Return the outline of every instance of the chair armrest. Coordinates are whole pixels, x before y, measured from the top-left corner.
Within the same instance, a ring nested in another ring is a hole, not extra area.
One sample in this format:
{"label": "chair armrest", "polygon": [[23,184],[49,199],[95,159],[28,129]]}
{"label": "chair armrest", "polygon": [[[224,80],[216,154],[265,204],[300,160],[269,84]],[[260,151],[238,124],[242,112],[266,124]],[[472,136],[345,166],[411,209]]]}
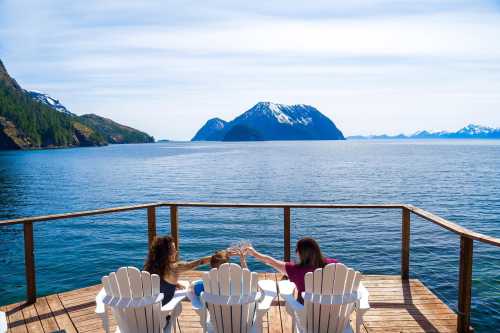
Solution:
{"label": "chair armrest", "polygon": [[262,290],[263,294],[263,296],[258,304],[258,311],[260,311],[267,312],[269,309],[271,305],[273,300],[277,297],[277,293],[276,282],[271,280],[262,280],[258,281],[258,287]]}
{"label": "chair armrest", "polygon": [[358,292],[360,295],[361,296],[359,304],[359,310],[365,312],[370,309],[369,300],[368,301],[369,295],[369,293],[365,286],[362,284],[361,283],[358,289]]}
{"label": "chair armrest", "polygon": [[174,310],[178,305],[181,301],[185,299],[187,295],[187,291],[185,290],[176,290],[173,298],[166,304],[161,308],[161,312],[167,313],[168,314]]}
{"label": "chair armrest", "polygon": [[103,287],[99,292],[96,297],[96,304],[95,313],[98,314],[102,314],[106,313],[105,304],[104,306],[103,300],[106,295],[105,290]]}
{"label": "chair armrest", "polygon": [[293,295],[294,291],[296,288],[295,284],[292,282],[288,280],[282,280],[278,282],[278,287],[280,296],[284,297],[286,295]]}
{"label": "chair armrest", "polygon": [[262,297],[259,302],[257,306],[257,310],[259,311],[266,312],[270,308],[273,301],[278,295],[278,292],[276,288],[276,281],[268,280],[260,280],[257,284],[262,291],[263,293]]}
{"label": "chair armrest", "polygon": [[294,312],[299,312],[299,313],[304,310],[304,305],[300,304],[294,297],[293,294],[280,294],[280,296],[284,298],[287,307],[292,308],[290,309]]}
{"label": "chair armrest", "polygon": [[104,303],[104,298],[106,297],[106,293],[104,288],[102,288],[99,292],[96,297],[96,305],[95,312],[100,318],[102,322],[105,332],[108,333],[110,332],[109,322],[108,317],[106,311],[106,307]]}
{"label": "chair armrest", "polygon": [[276,282],[271,280],[259,280],[258,282],[258,286],[264,293],[265,294],[273,294],[277,295],[277,293]]}
{"label": "chair armrest", "polygon": [[0,333],[4,333],[7,332],[7,321],[6,316],[4,312],[0,312]]}

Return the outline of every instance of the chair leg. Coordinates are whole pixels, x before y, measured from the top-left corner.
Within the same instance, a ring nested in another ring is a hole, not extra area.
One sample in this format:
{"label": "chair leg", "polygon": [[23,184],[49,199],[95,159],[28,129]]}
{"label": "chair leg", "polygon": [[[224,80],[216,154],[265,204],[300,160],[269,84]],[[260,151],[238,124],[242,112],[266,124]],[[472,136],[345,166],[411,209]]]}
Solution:
{"label": "chair leg", "polygon": [[100,313],[98,314],[102,322],[104,329],[106,333],[110,333],[109,323],[107,314],[107,310],[106,309],[104,313]]}
{"label": "chair leg", "polygon": [[261,333],[263,332],[263,329],[262,316],[259,316],[255,322],[256,332]]}
{"label": "chair leg", "polygon": [[363,317],[366,310],[357,310],[356,312],[355,310],[356,316],[356,333],[360,333],[361,331],[361,326],[363,323]]}

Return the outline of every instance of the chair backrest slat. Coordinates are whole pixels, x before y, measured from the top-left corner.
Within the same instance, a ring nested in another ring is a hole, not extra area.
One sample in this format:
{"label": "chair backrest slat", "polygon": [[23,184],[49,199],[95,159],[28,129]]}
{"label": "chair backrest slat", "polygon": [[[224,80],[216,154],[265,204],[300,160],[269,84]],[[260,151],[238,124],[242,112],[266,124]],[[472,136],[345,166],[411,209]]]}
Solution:
{"label": "chair backrest slat", "polygon": [[[304,301],[305,313],[305,318],[301,318],[301,322],[305,323],[306,331],[309,332],[313,332],[313,303],[312,303],[308,301]],[[308,293],[313,293],[314,288],[314,284],[313,273],[311,272],[306,274],[304,278],[305,286],[305,292]]]}
{"label": "chair backrest slat", "polygon": [[[137,268],[133,267],[128,267],[127,270],[130,286],[131,296],[134,298],[144,298],[142,278],[141,272]],[[146,315],[145,308],[138,308],[133,310],[136,318],[137,329],[141,331],[147,331],[147,320]]]}
{"label": "chair backrest slat", "polygon": [[[335,271],[336,265],[327,265],[323,270],[322,287],[321,291],[321,295],[332,295],[333,291],[333,285],[335,277]],[[325,333],[329,332],[328,329],[330,315],[331,307],[330,305],[321,305],[320,316],[320,321],[319,325],[321,333]]]}
{"label": "chair backrest slat", "polygon": [[[343,295],[344,291],[345,281],[347,274],[347,267],[341,264],[337,264],[336,267],[335,277],[333,290],[332,295]],[[332,308],[330,314],[329,326],[329,330],[334,333],[338,332],[339,330],[340,308],[341,306],[337,304],[331,306]]]}
{"label": "chair backrest slat", "polygon": [[[162,329],[165,325],[166,319],[165,317],[161,315],[161,304],[159,303],[153,305],[153,319],[155,327],[155,332],[162,333]],[[152,294],[156,295],[160,293],[160,279],[159,275],[155,274],[153,274],[152,276],[151,274]]]}
{"label": "chair backrest slat", "polygon": [[[242,270],[240,266],[235,264],[230,264],[230,271],[231,293],[233,295],[242,295]],[[232,332],[241,332],[241,319],[242,305],[232,305],[231,308],[232,328]]]}
{"label": "chair backrest slat", "polygon": [[[242,272],[242,286],[241,291],[242,295],[250,295],[252,292],[251,288],[252,284],[252,276],[251,272],[247,269],[243,269]],[[250,326],[248,323],[250,322],[249,317],[249,305],[245,303],[242,307],[241,312],[241,333],[248,333],[249,331]]]}
{"label": "chair backrest slat", "polygon": [[[220,292],[220,296],[231,296],[230,279],[231,278],[230,273],[230,264],[225,264],[220,267],[218,271]],[[223,331],[220,332],[228,333],[232,332],[231,327],[232,323],[231,312],[231,307],[227,305],[220,305],[222,315],[222,319]]]}
{"label": "chair backrest slat", "polygon": [[[143,271],[142,270],[141,275],[143,294],[145,297],[149,297],[153,296],[152,289],[152,285],[151,276],[149,272]],[[154,333],[155,331],[153,316],[153,305],[149,305],[144,308],[146,318],[147,328],[147,332],[150,333]]]}
{"label": "chair backrest slat", "polygon": [[[314,271],[313,276],[313,293],[316,295],[321,295],[322,289],[322,285],[323,271],[320,267]],[[321,305],[316,303],[313,306],[313,332],[315,333],[319,333],[320,315]]]}
{"label": "chair backrest slat", "polygon": [[[209,273],[210,282],[211,286],[211,293],[214,295],[220,295],[219,277],[218,270],[216,269],[212,269]],[[222,310],[219,306],[213,305],[214,311],[214,317],[212,317],[216,319],[211,321],[214,326],[215,327],[217,332],[223,332],[222,314]]]}

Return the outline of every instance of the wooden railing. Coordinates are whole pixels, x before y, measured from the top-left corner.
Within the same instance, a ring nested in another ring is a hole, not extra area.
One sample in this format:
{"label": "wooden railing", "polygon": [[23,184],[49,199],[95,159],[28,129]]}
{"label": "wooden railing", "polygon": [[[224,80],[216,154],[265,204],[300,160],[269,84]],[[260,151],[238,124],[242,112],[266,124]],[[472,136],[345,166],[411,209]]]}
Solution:
{"label": "wooden railing", "polygon": [[290,260],[291,254],[291,209],[300,209],[305,208],[314,209],[402,209],[401,258],[401,279],[409,279],[411,223],[410,219],[411,213],[419,216],[447,230],[460,236],[460,264],[459,271],[457,332],[462,333],[472,331],[470,322],[473,252],[473,240],[500,247],[500,239],[474,232],[424,210],[411,205],[399,204],[316,204],[294,203],[211,203],[189,202],[160,202],[154,203],[71,213],[41,216],[0,221],[0,226],[22,224],[24,229],[25,270],[27,287],[27,303],[36,303],[36,283],[34,251],[33,223],[38,223],[56,220],[114,213],[136,210],[147,210],[148,230],[148,240],[150,245],[156,235],[156,207],[170,207],[170,218],[171,234],[175,241],[177,247],[179,247],[179,226],[178,211],[179,207],[232,208],[278,208],[283,209],[283,236],[284,260]]}

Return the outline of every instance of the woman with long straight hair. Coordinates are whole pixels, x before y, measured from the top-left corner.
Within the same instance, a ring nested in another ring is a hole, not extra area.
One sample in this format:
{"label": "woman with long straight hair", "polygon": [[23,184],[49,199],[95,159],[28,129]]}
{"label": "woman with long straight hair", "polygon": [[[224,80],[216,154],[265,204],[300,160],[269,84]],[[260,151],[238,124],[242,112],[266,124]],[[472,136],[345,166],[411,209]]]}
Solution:
{"label": "woman with long straight hair", "polygon": [[306,273],[311,272],[318,268],[322,268],[326,265],[332,263],[337,263],[338,261],[334,259],[324,257],[321,251],[319,244],[312,238],[306,237],[301,239],[297,242],[295,251],[297,256],[298,262],[285,262],[263,254],[257,251],[252,247],[246,248],[246,254],[253,256],[259,261],[272,267],[278,271],[288,276],[289,280],[295,283],[298,293],[298,301],[303,302],[301,294],[305,291],[305,285],[304,278]]}

